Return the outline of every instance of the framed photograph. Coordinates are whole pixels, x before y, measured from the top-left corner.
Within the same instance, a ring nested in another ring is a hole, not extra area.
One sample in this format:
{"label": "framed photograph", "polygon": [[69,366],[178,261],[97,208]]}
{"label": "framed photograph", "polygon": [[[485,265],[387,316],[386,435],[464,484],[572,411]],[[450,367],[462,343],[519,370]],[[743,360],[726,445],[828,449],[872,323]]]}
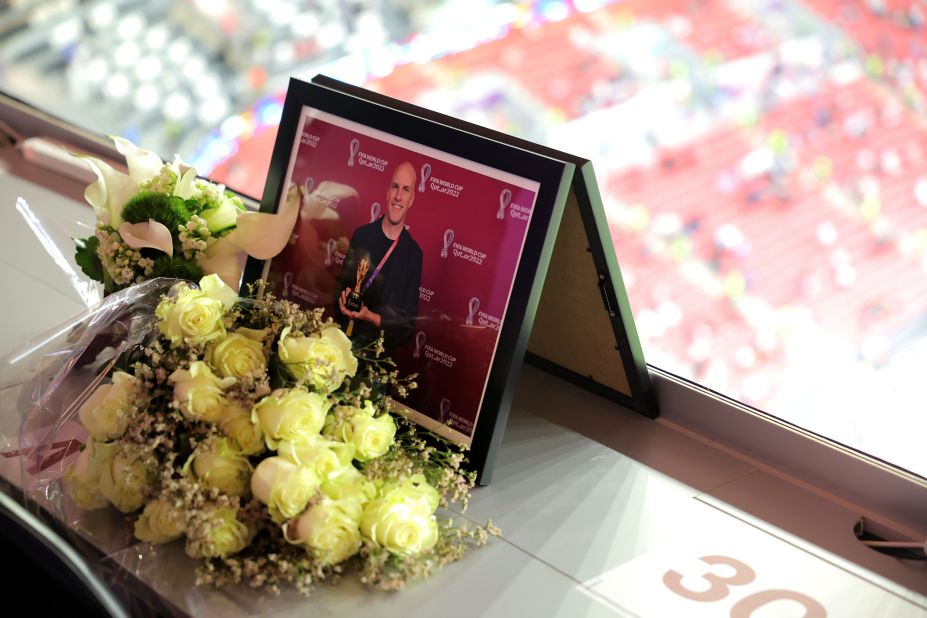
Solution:
{"label": "framed photograph", "polygon": [[[571,198],[577,163],[491,137],[479,128],[319,76],[311,82],[290,81],[261,208],[272,213],[292,186],[303,187],[303,203],[289,245],[273,259],[248,263],[243,282],[263,280],[269,292],[307,307],[321,307],[346,330],[357,348],[383,335],[386,354],[393,358],[402,374],[418,373],[418,388],[394,402],[414,421],[436,434],[470,447],[469,459],[484,485],[490,481],[495,450],[500,442],[517,375],[525,353],[564,211]],[[597,285],[594,300],[601,308],[607,286]]]}

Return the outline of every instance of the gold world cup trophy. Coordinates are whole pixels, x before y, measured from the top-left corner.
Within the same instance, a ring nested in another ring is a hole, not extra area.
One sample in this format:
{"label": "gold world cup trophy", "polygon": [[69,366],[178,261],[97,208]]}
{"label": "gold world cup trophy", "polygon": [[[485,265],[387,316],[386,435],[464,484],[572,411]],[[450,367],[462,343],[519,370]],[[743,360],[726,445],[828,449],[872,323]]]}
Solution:
{"label": "gold world cup trophy", "polygon": [[[356,277],[356,284],[346,299],[345,303],[345,307],[352,312],[359,312],[362,306],[362,293],[361,288],[369,268],[370,261],[365,257],[360,260],[357,266]],[[350,337],[353,330],[354,321],[353,318],[349,321],[346,331],[346,335]]]}

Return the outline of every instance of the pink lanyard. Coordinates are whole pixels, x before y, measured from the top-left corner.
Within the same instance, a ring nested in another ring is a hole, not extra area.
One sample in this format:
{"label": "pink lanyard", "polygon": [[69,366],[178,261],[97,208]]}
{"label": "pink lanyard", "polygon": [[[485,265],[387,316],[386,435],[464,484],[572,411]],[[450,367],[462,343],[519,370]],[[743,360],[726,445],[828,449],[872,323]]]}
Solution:
{"label": "pink lanyard", "polygon": [[401,235],[400,231],[400,235],[395,239],[390,247],[373,272],[362,286],[361,293],[365,293],[388,259],[395,248]]}

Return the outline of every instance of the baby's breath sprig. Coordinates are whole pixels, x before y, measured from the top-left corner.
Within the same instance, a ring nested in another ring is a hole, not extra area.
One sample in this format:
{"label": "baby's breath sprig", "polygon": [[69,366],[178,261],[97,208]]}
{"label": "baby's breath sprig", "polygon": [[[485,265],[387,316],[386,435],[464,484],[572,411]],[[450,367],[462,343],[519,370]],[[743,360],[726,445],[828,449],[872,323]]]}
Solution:
{"label": "baby's breath sprig", "polygon": [[114,283],[122,286],[142,281],[153,273],[155,264],[154,260],[143,256],[140,250],[130,248],[122,239],[116,230],[106,225],[99,224],[96,231],[96,236],[99,241],[99,247],[97,252],[103,268]]}
{"label": "baby's breath sprig", "polygon": [[194,260],[206,251],[213,237],[208,228],[206,220],[196,215],[192,215],[188,221],[178,226],[178,237],[184,257],[188,260]]}

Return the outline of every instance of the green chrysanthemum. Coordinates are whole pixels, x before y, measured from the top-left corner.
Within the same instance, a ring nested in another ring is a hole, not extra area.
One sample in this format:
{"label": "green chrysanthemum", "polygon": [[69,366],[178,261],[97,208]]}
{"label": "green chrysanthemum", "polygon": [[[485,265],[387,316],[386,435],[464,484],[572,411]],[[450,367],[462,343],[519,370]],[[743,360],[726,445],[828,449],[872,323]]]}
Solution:
{"label": "green chrysanthemum", "polygon": [[187,261],[181,256],[170,257],[172,256],[162,255],[155,260],[150,278],[163,277],[182,279],[190,281],[197,281],[204,275],[203,271],[195,262]]}
{"label": "green chrysanthemum", "polygon": [[153,220],[163,224],[174,235],[179,227],[186,224],[190,218],[190,214],[182,199],[162,193],[151,191],[142,191],[131,198],[125,205],[122,212],[122,219],[130,223],[139,223]]}

